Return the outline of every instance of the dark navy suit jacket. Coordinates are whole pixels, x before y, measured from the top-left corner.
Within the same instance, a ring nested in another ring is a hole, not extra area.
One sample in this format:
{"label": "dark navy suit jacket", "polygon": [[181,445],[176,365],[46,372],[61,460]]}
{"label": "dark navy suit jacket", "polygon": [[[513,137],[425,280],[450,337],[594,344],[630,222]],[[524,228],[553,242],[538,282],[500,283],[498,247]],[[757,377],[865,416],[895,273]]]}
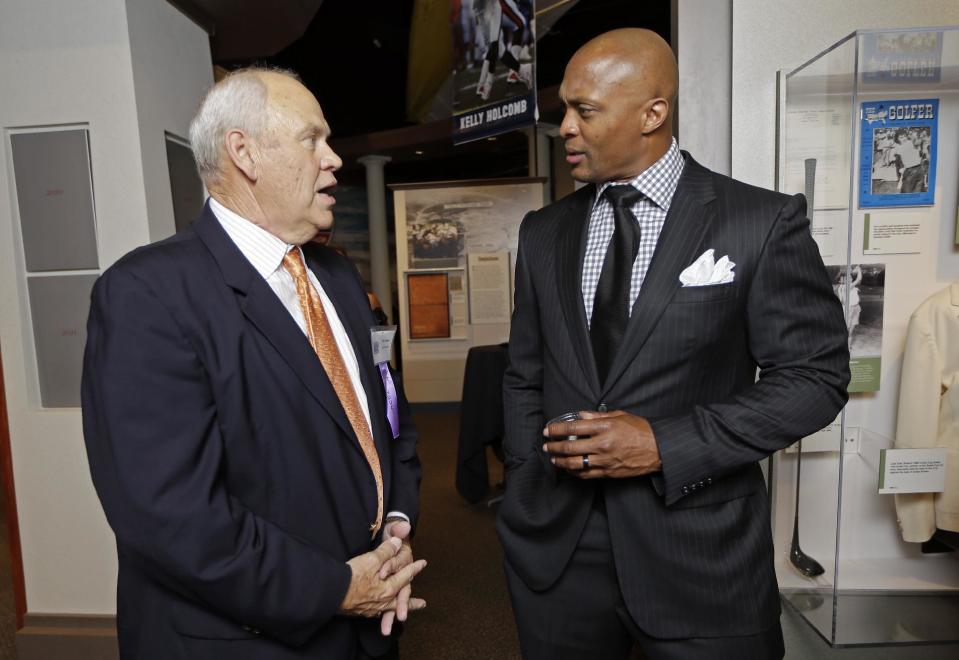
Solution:
{"label": "dark navy suit jacket", "polygon": [[[105,272],[93,290],[82,389],[84,434],[94,484],[116,537],[119,559],[117,628],[123,658],[264,658],[351,657],[361,643],[374,656],[389,643],[379,637],[377,622],[336,616],[351,577],[345,561],[374,547],[368,527],[376,513],[376,491],[370,469],[335,392],[309,342],[286,309],[207,209],[191,228],[171,238],[133,251]],[[387,421],[384,390],[370,351],[371,312],[354,266],[329,248],[304,245],[308,264],[330,297],[352,341],[372,417],[372,432],[383,470],[386,509],[406,512],[416,524],[420,467],[415,448],[417,438],[405,400],[400,392],[401,433],[394,440]]]}
{"label": "dark navy suit jacket", "polygon": [[[847,399],[848,357],[844,317],[810,232],[802,195],[792,197],[743,184],[705,169],[685,153],[685,166],[624,338],[605,383],[598,380],[580,288],[593,185],[527,216],[520,230],[508,367],[504,381],[506,488],[497,526],[510,565],[532,590],[546,590],[561,576],[580,536],[597,489],[603,489],[618,580],[631,617],[647,634],[664,639],[754,634],[778,623],[779,611],[767,497],[758,460],[831,423]],[[650,419],[662,460],[662,473],[628,479],[578,480],[553,467],[541,448],[543,422],[568,410],[624,410]],[[735,281],[720,285],[682,288],[678,275],[710,247],[735,262]]]}

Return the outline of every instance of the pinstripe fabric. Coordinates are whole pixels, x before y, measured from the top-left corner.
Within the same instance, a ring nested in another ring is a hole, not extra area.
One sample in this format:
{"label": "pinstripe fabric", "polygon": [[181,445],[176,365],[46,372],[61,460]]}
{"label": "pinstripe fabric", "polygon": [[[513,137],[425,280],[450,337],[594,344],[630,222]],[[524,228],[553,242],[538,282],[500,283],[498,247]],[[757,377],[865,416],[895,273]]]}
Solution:
{"label": "pinstripe fabric", "polygon": [[[684,161],[674,138],[671,146],[665,155],[650,167],[628,183],[644,194],[630,209],[640,225],[641,235],[639,250],[633,264],[630,292],[630,303],[635,303],[651,260],[674,193],[682,172]],[[593,304],[607,248],[613,234],[615,225],[612,205],[604,194],[605,190],[614,183],[608,182],[600,185],[591,211],[582,277],[582,296],[587,319],[591,321]]]}
{"label": "pinstripe fabric", "polygon": [[[845,323],[805,219],[805,200],[755,188],[708,171],[685,154],[685,166],[634,307],[625,338],[606,382],[599,384],[592,361],[581,285],[589,216],[595,191],[589,187],[526,217],[521,229],[516,272],[516,293],[504,394],[507,489],[496,525],[511,567],[530,588],[541,592],[556,582],[575,548],[597,488],[603,488],[618,579],[631,616],[646,634],[666,638],[750,635],[777,624],[779,609],[768,508],[758,460],[829,423],[845,403],[849,375]],[[654,430],[663,465],[661,474],[595,483],[558,474],[541,450],[543,420],[569,410],[595,409],[601,404],[648,418]],[[725,285],[681,288],[678,274],[709,247],[737,263],[735,282]]]}

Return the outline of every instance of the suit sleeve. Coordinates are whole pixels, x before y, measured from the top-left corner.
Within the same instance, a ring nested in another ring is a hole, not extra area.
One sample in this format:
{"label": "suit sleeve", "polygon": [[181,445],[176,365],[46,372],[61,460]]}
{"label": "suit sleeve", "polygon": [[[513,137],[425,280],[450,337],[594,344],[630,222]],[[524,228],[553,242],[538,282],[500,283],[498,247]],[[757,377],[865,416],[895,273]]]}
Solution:
{"label": "suit sleeve", "polygon": [[503,385],[505,432],[503,446],[505,465],[507,472],[525,462],[535,451],[538,442],[542,440],[543,417],[543,380],[542,337],[535,290],[530,276],[527,249],[529,214],[520,228],[515,274],[514,307],[511,322],[508,352],[509,358]]}
{"label": "suit sleeve", "polygon": [[[937,447],[939,412],[942,394],[943,359],[931,334],[929,325],[918,312],[910,320],[903,363],[895,445],[896,448],[928,448]],[[933,492],[894,495],[897,514],[903,540],[909,542],[923,542],[929,540],[936,531],[936,524]]]}
{"label": "suit sleeve", "polygon": [[782,206],[768,233],[747,293],[745,320],[749,349],[760,371],[757,382],[719,403],[696,406],[686,414],[650,421],[661,453],[665,503],[670,505],[682,497],[685,484],[711,481],[756,462],[831,423],[846,402],[849,377],[847,335],[841,304],[833,292],[805,216],[805,197],[796,194]]}
{"label": "suit sleeve", "polygon": [[122,552],[162,583],[240,625],[252,626],[289,645],[302,644],[335,615],[351,579],[350,567],[252,513],[226,490],[220,476],[226,457],[209,378],[191,343],[149,286],[127,270],[113,268],[100,278],[93,291],[84,364],[82,395],[84,433],[93,481]]}

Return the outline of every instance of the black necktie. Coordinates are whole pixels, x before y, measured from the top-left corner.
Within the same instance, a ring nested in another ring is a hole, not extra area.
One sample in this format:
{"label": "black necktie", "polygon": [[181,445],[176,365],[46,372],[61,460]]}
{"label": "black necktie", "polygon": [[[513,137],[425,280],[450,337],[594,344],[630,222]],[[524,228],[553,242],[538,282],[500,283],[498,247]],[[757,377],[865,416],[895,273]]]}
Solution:
{"label": "black necktie", "polygon": [[640,241],[640,227],[630,208],[644,195],[630,185],[615,185],[607,188],[604,194],[612,205],[615,219],[615,229],[606,252],[594,299],[590,328],[590,335],[600,383],[605,381],[622,340],[629,320],[632,269]]}

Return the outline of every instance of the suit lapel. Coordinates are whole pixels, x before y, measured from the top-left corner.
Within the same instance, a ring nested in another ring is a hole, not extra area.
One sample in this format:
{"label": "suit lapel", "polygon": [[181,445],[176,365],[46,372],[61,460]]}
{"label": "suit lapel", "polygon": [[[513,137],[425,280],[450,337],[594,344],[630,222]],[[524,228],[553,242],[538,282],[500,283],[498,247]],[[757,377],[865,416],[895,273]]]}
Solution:
{"label": "suit lapel", "polygon": [[344,410],[311,345],[274,292],[246,259],[222,228],[207,204],[202,215],[194,224],[195,231],[216,260],[227,284],[239,294],[241,311],[267,339],[311,394],[327,411],[331,417],[350,438],[355,436]]}
{"label": "suit lapel", "polygon": [[582,276],[591,203],[594,195],[595,187],[591,185],[582,188],[573,195],[563,214],[559,217],[557,272],[557,278],[560,301],[566,321],[565,326],[570,333],[573,346],[583,372],[586,376],[591,390],[597,392],[600,386],[591,345],[582,294]]}
{"label": "suit lapel", "polygon": [[683,152],[686,163],[675,192],[648,270],[632,312],[626,333],[602,390],[603,397],[611,390],[645,343],[668,304],[679,287],[679,275],[699,254],[704,233],[716,212],[710,203],[715,197],[711,173],[693,160],[688,153]]}

